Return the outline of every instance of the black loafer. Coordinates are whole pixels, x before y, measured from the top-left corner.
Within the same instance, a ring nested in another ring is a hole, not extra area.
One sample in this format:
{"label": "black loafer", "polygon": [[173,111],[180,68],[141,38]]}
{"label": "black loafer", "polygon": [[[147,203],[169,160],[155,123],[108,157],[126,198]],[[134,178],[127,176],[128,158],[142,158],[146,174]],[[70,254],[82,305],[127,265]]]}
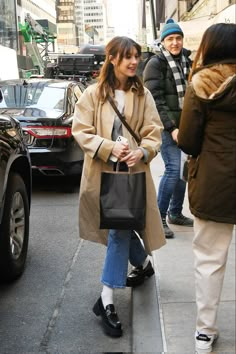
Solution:
{"label": "black loafer", "polygon": [[107,305],[105,309],[104,308],[101,297],[100,297],[95,304],[93,308],[93,312],[94,312],[96,316],[101,316],[102,318],[102,323],[105,333],[109,335],[110,336],[118,337],[122,336],[122,326],[117,314],[115,311],[115,308],[113,304],[111,304]]}
{"label": "black loafer", "polygon": [[154,270],[150,261],[149,261],[146,267],[144,268],[141,266],[135,267],[129,274],[127,278],[126,286],[129,287],[135,287],[140,285],[144,282],[146,277],[150,277],[154,274]]}

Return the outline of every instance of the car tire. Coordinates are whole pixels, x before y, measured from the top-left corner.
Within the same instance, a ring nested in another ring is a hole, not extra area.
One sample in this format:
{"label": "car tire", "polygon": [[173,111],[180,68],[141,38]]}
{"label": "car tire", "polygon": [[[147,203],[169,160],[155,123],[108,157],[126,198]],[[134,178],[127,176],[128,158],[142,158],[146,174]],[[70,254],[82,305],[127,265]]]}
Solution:
{"label": "car tire", "polygon": [[8,181],[4,210],[2,221],[0,228],[0,280],[8,282],[13,281],[21,275],[24,269],[28,250],[29,230],[29,205],[26,187],[21,176],[15,173],[10,173]]}

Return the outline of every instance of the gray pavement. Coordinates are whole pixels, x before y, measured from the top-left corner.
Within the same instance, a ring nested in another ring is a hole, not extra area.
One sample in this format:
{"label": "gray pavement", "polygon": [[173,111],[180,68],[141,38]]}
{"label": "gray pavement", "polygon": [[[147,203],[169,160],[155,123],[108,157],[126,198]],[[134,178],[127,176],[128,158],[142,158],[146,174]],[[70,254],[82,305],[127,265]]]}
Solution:
{"label": "gray pavement", "polygon": [[[138,288],[132,290],[132,300],[133,353],[173,353],[190,354],[194,353],[194,342],[195,320],[196,315],[192,249],[191,244],[193,236],[193,228],[170,225],[175,233],[175,239],[167,240],[167,244],[159,250],[153,253],[153,258],[155,269],[155,277],[150,278],[145,284]],[[234,237],[229,252],[228,261],[218,317],[218,323],[220,335],[214,347],[214,354],[228,354],[235,353],[235,237],[236,231],[234,228]],[[151,168],[157,189],[163,170],[163,162],[159,155],[152,163]],[[186,194],[183,213],[187,216],[191,216],[188,206],[188,197]]]}

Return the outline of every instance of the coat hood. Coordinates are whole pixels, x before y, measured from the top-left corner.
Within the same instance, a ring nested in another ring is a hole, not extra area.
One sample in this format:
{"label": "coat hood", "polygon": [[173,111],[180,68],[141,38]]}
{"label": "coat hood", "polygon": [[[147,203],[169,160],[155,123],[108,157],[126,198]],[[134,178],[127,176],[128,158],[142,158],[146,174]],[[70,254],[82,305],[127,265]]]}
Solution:
{"label": "coat hood", "polygon": [[227,107],[227,110],[236,110],[236,64],[228,64],[220,63],[222,64],[217,64],[207,67],[202,68],[196,71],[192,78],[192,87],[195,93],[198,98],[209,101],[209,103],[214,102],[214,105],[222,108]]}

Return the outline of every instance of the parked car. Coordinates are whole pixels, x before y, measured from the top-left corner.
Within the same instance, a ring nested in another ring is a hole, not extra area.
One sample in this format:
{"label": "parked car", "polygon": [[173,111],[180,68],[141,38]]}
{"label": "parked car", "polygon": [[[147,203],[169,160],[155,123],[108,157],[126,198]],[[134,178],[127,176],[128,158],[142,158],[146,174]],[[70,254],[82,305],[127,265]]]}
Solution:
{"label": "parked car", "polygon": [[31,159],[33,172],[37,172],[44,175],[53,176],[59,175],[72,176],[80,175],[82,170],[83,160],[83,153],[79,146],[72,136],[71,129],[75,104],[85,87],[82,83],[73,81],[52,79],[35,78],[26,80],[21,79],[17,80],[0,81],[0,88],[3,98],[0,104],[0,114],[6,114],[16,118],[21,124],[24,134],[24,140],[28,147]]}
{"label": "parked car", "polygon": [[24,269],[27,256],[29,233],[29,220],[31,197],[31,166],[29,153],[23,139],[23,133],[19,122],[13,118],[5,115],[0,115],[0,281],[11,281],[20,276]]}

